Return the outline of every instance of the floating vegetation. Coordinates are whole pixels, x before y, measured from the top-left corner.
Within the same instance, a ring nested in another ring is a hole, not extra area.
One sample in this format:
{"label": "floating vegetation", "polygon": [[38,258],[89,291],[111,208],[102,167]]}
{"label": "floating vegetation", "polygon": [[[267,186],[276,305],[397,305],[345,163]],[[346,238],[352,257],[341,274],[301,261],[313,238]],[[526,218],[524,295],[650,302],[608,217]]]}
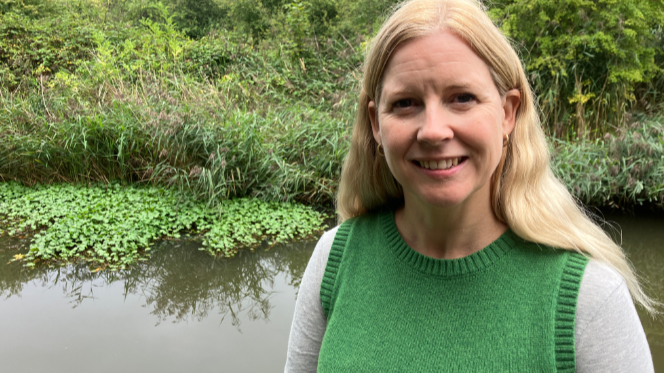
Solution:
{"label": "floating vegetation", "polygon": [[69,262],[81,260],[108,266],[113,269],[123,268],[128,264],[145,259],[152,243],[159,238],[179,239],[184,235],[203,240],[203,249],[213,255],[233,257],[239,249],[256,247],[265,239],[275,243],[309,236],[321,230],[325,215],[301,204],[268,202],[252,198],[228,200],[213,208],[177,190],[155,187],[123,186],[116,184],[87,186],[66,184],[38,185],[30,188],[14,182],[0,183],[0,227],[12,236],[33,234],[29,252],[21,259],[30,267],[41,261]]}

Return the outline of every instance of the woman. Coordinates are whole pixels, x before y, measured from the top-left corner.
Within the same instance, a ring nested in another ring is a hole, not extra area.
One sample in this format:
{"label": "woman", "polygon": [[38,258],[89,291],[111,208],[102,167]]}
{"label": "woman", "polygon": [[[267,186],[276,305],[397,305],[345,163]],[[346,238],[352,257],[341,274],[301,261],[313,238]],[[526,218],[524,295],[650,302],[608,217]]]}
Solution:
{"label": "woman", "polygon": [[379,31],[365,60],[365,72],[351,148],[343,167],[337,206],[342,224],[322,236],[307,267],[298,297],[287,357],[286,372],[431,371],[503,372],[653,372],[648,345],[631,298],[651,312],[655,303],[644,294],[620,247],[589,219],[550,170],[547,146],[529,86],[519,59],[507,40],[473,0],[411,0],[396,10]]}

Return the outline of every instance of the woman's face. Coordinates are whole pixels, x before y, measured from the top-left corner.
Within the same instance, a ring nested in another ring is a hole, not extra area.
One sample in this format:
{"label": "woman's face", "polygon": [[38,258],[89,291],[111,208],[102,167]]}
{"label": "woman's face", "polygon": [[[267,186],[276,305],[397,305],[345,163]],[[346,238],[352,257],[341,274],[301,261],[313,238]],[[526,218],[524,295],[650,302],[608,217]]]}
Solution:
{"label": "woman's face", "polygon": [[385,156],[391,172],[403,188],[406,203],[443,207],[484,204],[490,204],[490,179],[501,159],[504,135],[511,133],[520,99],[518,90],[508,91],[502,98],[494,84],[487,66],[462,39],[446,30],[414,39],[399,46],[391,56],[384,73],[382,92],[379,103],[369,102],[369,109],[374,137],[378,143],[383,145]]}

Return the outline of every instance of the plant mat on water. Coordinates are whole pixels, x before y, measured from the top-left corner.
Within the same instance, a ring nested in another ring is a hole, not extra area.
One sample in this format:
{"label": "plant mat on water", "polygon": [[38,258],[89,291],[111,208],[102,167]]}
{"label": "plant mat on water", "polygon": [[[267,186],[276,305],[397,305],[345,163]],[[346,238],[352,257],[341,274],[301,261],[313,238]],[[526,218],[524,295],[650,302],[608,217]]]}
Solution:
{"label": "plant mat on water", "polygon": [[188,195],[174,190],[151,186],[124,186],[116,184],[86,186],[67,184],[38,185],[27,187],[15,182],[0,183],[0,227],[11,236],[32,235],[29,253],[14,258],[30,268],[41,262],[54,264],[85,261],[99,268],[120,269],[139,260],[145,260],[155,240],[189,238],[202,240],[203,250],[215,255],[231,258],[242,248],[254,248],[266,240],[274,243],[309,237],[322,230],[326,215],[302,204],[267,202],[252,198],[244,198],[225,201],[218,207],[210,207]]}

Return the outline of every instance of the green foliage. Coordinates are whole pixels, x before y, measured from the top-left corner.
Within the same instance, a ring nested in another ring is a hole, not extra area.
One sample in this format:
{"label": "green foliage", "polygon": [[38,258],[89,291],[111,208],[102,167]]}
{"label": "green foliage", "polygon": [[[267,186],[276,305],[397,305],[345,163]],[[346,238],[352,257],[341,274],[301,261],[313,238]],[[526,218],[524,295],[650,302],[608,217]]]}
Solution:
{"label": "green foliage", "polygon": [[152,187],[121,186],[117,184],[90,186],[66,184],[40,185],[30,188],[12,182],[0,184],[0,222],[11,236],[38,231],[33,237],[29,252],[24,259],[30,267],[39,261],[76,260],[110,264],[111,268],[122,268],[126,265],[141,259],[154,241],[160,238],[179,238],[182,233],[201,234],[205,250],[214,255],[219,254],[225,257],[233,257],[241,247],[254,247],[267,238],[274,243],[309,236],[322,228],[323,215],[304,205],[265,202],[250,198],[225,201],[219,208],[212,209],[188,195],[167,189]]}
{"label": "green foliage", "polygon": [[287,26],[281,31],[280,39],[283,40],[281,46],[281,51],[287,55],[291,62],[295,62],[303,58],[307,58],[310,54],[310,50],[305,43],[310,37],[311,25],[309,21],[309,17],[311,6],[309,2],[299,0],[295,0],[291,3],[284,6],[286,10],[284,24]]}
{"label": "green foliage", "polygon": [[140,21],[140,27],[134,27],[117,30],[117,34],[112,34],[109,38],[106,32],[95,32],[95,37],[97,60],[89,65],[93,76],[98,76],[104,79],[116,76],[120,73],[134,77],[142,72],[149,71],[160,71],[171,70],[183,57],[183,53],[192,42],[174,27],[173,16],[169,15],[167,9],[159,3],[157,9],[160,14],[160,22],[145,18]]}
{"label": "green foliage", "polygon": [[308,16],[314,35],[318,35],[320,37],[328,35],[332,33],[331,29],[338,24],[340,17],[339,1],[335,0],[309,0],[309,11]]}
{"label": "green foliage", "polygon": [[261,0],[241,0],[233,1],[229,6],[229,18],[233,20],[228,26],[231,30],[236,30],[254,38],[260,39],[266,35],[270,25],[269,21],[271,16],[270,10],[266,8]]}
{"label": "green foliage", "polygon": [[354,35],[364,35],[371,36],[376,33],[389,13],[390,9],[402,2],[401,0],[361,0],[357,1],[347,0],[338,0],[338,4],[337,8],[339,13],[338,30],[344,34],[348,34],[347,38]]}
{"label": "green foliage", "polygon": [[664,127],[660,118],[652,119],[641,118],[628,127],[617,129],[616,135],[608,134],[602,139],[582,142],[566,142],[558,140],[554,144],[552,163],[554,171],[574,195],[585,204],[599,206],[622,207],[640,205],[648,205],[652,207],[664,208]]}
{"label": "green foliage", "polygon": [[164,9],[168,9],[168,13],[173,16],[172,20],[178,31],[192,38],[199,38],[204,36],[213,29],[228,16],[228,8],[219,5],[215,0],[103,0],[55,0],[60,1],[58,5],[69,13],[80,15],[103,28],[113,27],[119,25],[125,26],[139,26],[142,20],[148,19],[154,22],[164,22]]}
{"label": "green foliage", "polygon": [[38,99],[13,97],[0,102],[0,178],[19,180],[28,183],[61,181],[80,182],[118,180],[176,186],[183,191],[192,191],[214,204],[230,197],[255,196],[270,200],[289,200],[318,204],[331,204],[334,198],[339,168],[348,146],[348,105],[342,101],[310,108],[301,103],[287,108],[257,106],[261,109],[238,107],[232,97],[248,98],[241,96],[243,89],[261,103],[260,92],[255,92],[252,87],[229,78],[214,86],[204,83],[182,81],[180,76],[172,77],[172,84],[163,78],[144,76],[141,85],[131,85],[119,80],[116,84],[92,85],[71,75],[60,74],[51,81],[53,87]]}
{"label": "green foliage", "polygon": [[228,9],[220,7],[214,0],[170,0],[168,3],[169,8],[172,9],[173,17],[174,22],[183,33],[192,38],[198,39],[206,35],[225,18],[227,17]]}
{"label": "green foliage", "polygon": [[85,61],[91,58],[93,44],[91,27],[85,22],[75,17],[67,16],[63,17],[34,20],[19,14],[8,13],[0,15],[0,86],[14,88],[27,77],[34,77],[38,78],[42,75],[53,74],[61,70],[66,71],[73,71]]}
{"label": "green foliage", "polygon": [[33,18],[40,18],[48,16],[52,16],[58,13],[57,6],[52,0],[0,0],[0,14],[12,13],[22,15]]}
{"label": "green foliage", "polygon": [[[608,129],[607,125],[618,125],[622,123],[624,113],[641,99],[638,88],[656,83],[656,78],[661,75],[662,49],[663,45],[661,25],[664,21],[664,7],[660,1],[638,0],[502,0],[493,4],[492,17],[502,23],[502,30],[519,44],[529,72],[551,131],[559,136],[569,133],[584,137],[589,131],[596,130],[600,136]],[[662,86],[653,88],[661,91]]]}

